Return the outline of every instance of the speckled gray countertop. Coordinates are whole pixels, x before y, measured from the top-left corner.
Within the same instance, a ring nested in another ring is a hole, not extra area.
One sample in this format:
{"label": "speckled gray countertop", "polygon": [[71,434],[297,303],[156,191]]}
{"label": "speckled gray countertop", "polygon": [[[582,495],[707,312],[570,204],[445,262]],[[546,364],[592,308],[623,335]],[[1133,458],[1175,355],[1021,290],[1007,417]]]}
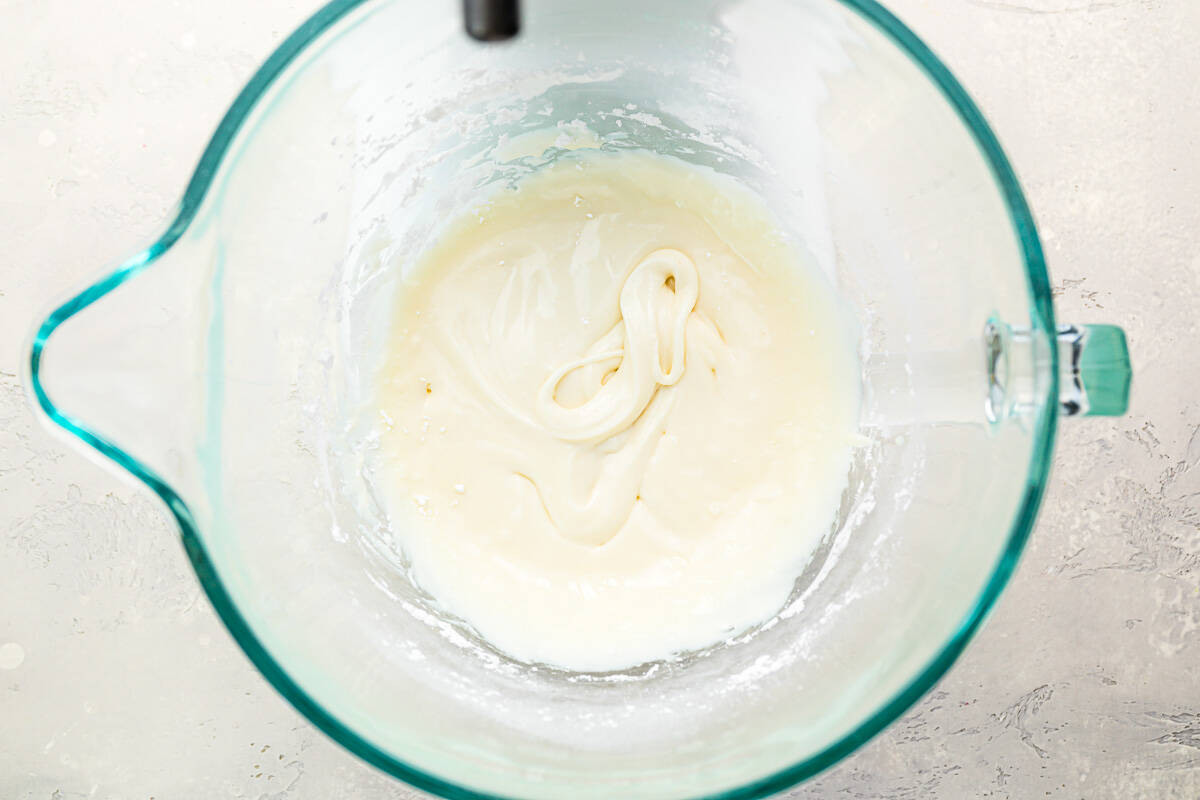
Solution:
{"label": "speckled gray countertop", "polygon": [[[918,706],[858,754],[793,793],[796,798],[1198,798],[1200,788],[1200,334],[1200,1],[1178,0],[895,0],[890,5],[946,60],[987,114],[1022,178],[1043,234],[1062,320],[1119,323],[1128,330],[1136,372],[1132,410],[1126,418],[1063,424],[1050,491],[1020,569],[987,626],[945,680]],[[232,642],[208,606],[156,501],[65,448],[35,423],[19,382],[18,358],[35,316],[54,297],[144,243],[167,213],[222,111],[259,61],[318,4],[315,0],[0,0],[0,537],[0,797],[20,800],[278,798],[289,800],[407,800],[417,794],[357,761],[312,728],[266,684]]]}

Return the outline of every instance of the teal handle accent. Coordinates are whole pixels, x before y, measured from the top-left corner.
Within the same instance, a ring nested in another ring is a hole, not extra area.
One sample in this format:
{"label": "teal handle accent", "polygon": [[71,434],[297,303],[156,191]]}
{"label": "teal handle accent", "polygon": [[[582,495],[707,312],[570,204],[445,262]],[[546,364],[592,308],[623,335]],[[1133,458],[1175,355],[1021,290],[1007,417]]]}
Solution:
{"label": "teal handle accent", "polygon": [[1058,328],[1058,338],[1060,373],[1060,409],[1064,416],[1119,416],[1127,412],[1132,378],[1132,370],[1125,333],[1121,328],[1110,325],[1065,325]]}

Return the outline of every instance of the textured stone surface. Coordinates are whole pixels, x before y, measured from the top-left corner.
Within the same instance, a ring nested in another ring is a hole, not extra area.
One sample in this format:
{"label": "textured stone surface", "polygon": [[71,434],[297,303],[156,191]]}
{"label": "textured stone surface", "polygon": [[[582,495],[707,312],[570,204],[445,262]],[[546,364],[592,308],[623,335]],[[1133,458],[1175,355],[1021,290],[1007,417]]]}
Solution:
{"label": "textured stone surface", "polygon": [[[1052,488],[1019,572],[983,633],[933,693],[861,752],[799,790],[795,797],[1196,798],[1200,793],[1200,411],[1196,317],[1200,296],[1200,5],[1192,0],[896,0],[891,5],[941,54],[984,108],[1020,173],[1042,228],[1063,320],[1122,323],[1129,333],[1138,376],[1129,417],[1063,425]],[[0,543],[0,797],[40,800],[95,798],[378,800],[416,797],[415,793],[358,762],[316,732],[263,682],[225,633],[198,589],[170,526],[150,499],[67,449],[34,423],[18,381],[18,356],[34,318],[54,297],[144,242],[164,217],[224,107],[260,59],[317,4],[311,1],[0,0],[4,45],[0,50]]]}

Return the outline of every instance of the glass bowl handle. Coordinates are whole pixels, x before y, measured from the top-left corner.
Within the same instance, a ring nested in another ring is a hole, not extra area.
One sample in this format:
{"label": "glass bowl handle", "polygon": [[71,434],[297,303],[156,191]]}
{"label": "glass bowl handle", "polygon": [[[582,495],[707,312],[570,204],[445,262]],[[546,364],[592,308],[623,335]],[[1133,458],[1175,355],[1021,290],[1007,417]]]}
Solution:
{"label": "glass bowl handle", "polygon": [[[1121,416],[1128,410],[1132,371],[1126,337],[1122,329],[1111,325],[1058,325],[1055,345],[1057,349],[1059,386],[1058,407],[1061,416]],[[1033,367],[1045,350],[1032,340],[1029,329],[1012,327],[994,318],[987,323],[984,336],[988,389],[986,408],[988,417],[993,423],[1019,416],[1032,407],[1036,396],[1032,386],[1036,371]]]}
{"label": "glass bowl handle", "polygon": [[1121,416],[1128,410],[1132,372],[1126,337],[1123,329],[1110,325],[1062,325],[1058,327],[1057,344],[1059,355],[1059,408],[1062,416]]}

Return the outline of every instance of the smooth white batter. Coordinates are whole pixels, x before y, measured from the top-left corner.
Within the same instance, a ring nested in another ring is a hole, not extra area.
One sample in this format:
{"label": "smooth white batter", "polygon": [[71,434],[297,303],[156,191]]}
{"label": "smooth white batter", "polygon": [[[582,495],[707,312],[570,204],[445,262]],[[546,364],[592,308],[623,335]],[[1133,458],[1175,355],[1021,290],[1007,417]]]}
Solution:
{"label": "smooth white batter", "polygon": [[781,238],[759,199],[733,180],[658,155],[585,151],[563,157],[448,227],[403,284],[379,392],[389,514],[419,585],[498,648],[519,659],[590,671],[618,669],[714,644],[779,612],[816,544],[830,531],[847,477],[858,410],[857,359],[834,295],[820,275]]}

